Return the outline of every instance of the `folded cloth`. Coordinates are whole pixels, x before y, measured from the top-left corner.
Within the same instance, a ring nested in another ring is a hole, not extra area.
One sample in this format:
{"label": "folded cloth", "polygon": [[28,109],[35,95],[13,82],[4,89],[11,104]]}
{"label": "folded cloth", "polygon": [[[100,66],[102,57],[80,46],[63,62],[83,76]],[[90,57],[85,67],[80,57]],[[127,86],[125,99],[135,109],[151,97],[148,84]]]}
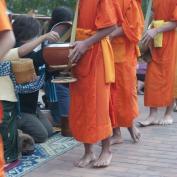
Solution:
{"label": "folded cloth", "polygon": [[[154,38],[154,47],[159,48],[163,47],[163,33],[158,33]],[[155,20],[152,22],[152,26],[155,28],[157,28],[163,26],[166,22],[163,21],[165,20]]]}

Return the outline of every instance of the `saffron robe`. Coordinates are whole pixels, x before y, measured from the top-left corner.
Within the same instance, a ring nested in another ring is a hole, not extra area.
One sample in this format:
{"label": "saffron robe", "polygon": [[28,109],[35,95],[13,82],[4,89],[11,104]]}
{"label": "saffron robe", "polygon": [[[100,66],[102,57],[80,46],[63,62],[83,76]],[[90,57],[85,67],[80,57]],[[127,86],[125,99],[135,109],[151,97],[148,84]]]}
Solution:
{"label": "saffron robe", "polygon": [[[176,50],[177,40],[175,32],[175,28],[174,30],[168,32],[164,32],[163,35],[163,47],[161,48],[153,48],[152,53],[152,60],[148,66],[146,75],[145,84],[145,96],[144,98],[145,106],[154,107],[164,107],[168,106],[172,103],[174,96],[175,71],[176,55]],[[154,21],[155,20],[163,20],[166,22],[173,21],[177,21],[177,1],[175,0],[153,0]]]}
{"label": "saffron robe", "polygon": [[[176,46],[176,62],[175,75],[175,80],[174,93],[174,98],[177,99],[177,44]],[[176,30],[176,37],[177,35],[177,28]]]}
{"label": "saffron robe", "polygon": [[141,2],[138,0],[115,0],[120,4],[124,19],[122,26],[124,32],[123,36],[113,39],[112,44],[114,50],[115,58],[116,79],[115,83],[111,85],[111,95],[110,108],[110,112],[112,123],[113,128],[120,127],[131,127],[133,121],[138,115],[137,89],[136,88],[137,83],[136,72],[137,58],[139,54],[138,51],[137,45],[142,35],[144,28],[144,19],[141,7]]}
{"label": "saffron robe", "polygon": [[[70,122],[70,126],[73,136],[79,141],[86,143],[92,144],[97,142],[106,138],[112,134],[111,119],[110,121],[109,110],[110,84],[105,84],[104,72],[103,53],[100,41],[91,47],[83,56],[80,60],[78,64],[73,68],[73,72],[78,81],[70,85],[71,95],[70,116],[69,118]],[[80,0],[79,8],[78,27],[80,29],[95,31],[117,24],[116,12],[111,0]]]}

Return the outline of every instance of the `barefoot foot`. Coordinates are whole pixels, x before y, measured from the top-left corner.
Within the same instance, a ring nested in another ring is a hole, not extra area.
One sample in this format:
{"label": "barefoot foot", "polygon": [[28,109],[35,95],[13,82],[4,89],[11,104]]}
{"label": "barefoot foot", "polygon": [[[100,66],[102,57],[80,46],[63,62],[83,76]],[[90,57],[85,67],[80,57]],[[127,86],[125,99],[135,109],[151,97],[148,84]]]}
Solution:
{"label": "barefoot foot", "polygon": [[104,168],[109,166],[111,162],[112,158],[112,153],[110,152],[102,152],[100,155],[99,159],[95,162],[94,161],[93,167],[96,168]]}
{"label": "barefoot foot", "polygon": [[144,127],[152,125],[158,125],[159,124],[159,120],[157,118],[150,116],[148,117],[143,121],[140,121],[138,122],[140,126]]}
{"label": "barefoot foot", "polygon": [[117,135],[113,135],[110,139],[110,145],[121,144],[123,143],[123,141],[122,137]]}
{"label": "barefoot foot", "polygon": [[93,153],[87,153],[89,154],[85,154],[81,159],[74,163],[74,166],[81,168],[83,168],[87,166],[91,163],[96,160],[95,154]]}
{"label": "barefoot foot", "polygon": [[141,135],[141,134],[137,127],[133,126],[129,128],[128,129],[130,134],[132,138],[134,143],[138,143],[140,141]]}
{"label": "barefoot foot", "polygon": [[159,121],[159,125],[169,125],[173,124],[173,119],[171,115],[166,115],[163,119]]}

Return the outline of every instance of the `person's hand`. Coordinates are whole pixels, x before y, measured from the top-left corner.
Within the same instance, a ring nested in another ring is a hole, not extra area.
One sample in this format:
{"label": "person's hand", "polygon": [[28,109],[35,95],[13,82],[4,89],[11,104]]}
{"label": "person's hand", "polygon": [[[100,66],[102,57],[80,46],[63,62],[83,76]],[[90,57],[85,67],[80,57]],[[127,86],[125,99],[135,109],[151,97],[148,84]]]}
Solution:
{"label": "person's hand", "polygon": [[142,42],[144,46],[149,46],[149,45],[157,34],[158,34],[158,32],[156,28],[151,29],[147,30],[145,34],[143,35]]}
{"label": "person's hand", "polygon": [[76,41],[78,42],[74,42],[73,45],[72,43],[73,49],[69,55],[70,56],[68,56],[72,64],[73,63],[77,63],[85,52],[89,49],[89,47],[86,42],[87,41]]}
{"label": "person's hand", "polygon": [[50,42],[56,42],[60,40],[60,37],[58,33],[53,31],[50,32],[45,34],[44,33],[45,39],[46,40],[48,40]]}

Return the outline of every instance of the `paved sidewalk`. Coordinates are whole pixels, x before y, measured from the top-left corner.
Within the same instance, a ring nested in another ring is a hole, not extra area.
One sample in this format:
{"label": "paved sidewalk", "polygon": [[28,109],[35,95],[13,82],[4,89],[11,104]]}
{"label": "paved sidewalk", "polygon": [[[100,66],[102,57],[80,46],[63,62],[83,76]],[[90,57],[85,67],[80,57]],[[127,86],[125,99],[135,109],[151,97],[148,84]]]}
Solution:
{"label": "paved sidewalk", "polygon": [[[127,131],[123,129],[124,144],[118,145],[112,147],[113,155],[113,160],[111,166],[107,168],[103,169],[97,169],[85,168],[87,169],[75,168],[73,165],[73,161],[79,158],[83,152],[82,145],[69,152],[45,164],[41,167],[24,176],[27,177],[177,177],[177,117],[177,113],[174,113],[175,123],[171,126],[154,126],[146,128],[140,128],[142,135],[142,141],[138,144],[132,144],[131,140]],[[141,113],[140,118],[144,118],[148,114],[148,110],[143,107],[143,98],[141,95],[139,99],[140,105],[140,111]],[[94,148],[99,152],[100,148],[98,145]],[[159,115],[160,117],[162,114],[162,110],[160,110]]]}

